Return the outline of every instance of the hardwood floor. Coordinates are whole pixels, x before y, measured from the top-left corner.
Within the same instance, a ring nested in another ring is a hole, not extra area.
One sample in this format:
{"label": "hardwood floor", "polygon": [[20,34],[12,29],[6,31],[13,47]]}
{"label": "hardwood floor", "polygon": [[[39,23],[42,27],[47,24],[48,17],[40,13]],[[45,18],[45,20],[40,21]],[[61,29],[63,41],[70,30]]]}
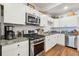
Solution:
{"label": "hardwood floor", "polygon": [[60,45],[56,45],[56,46],[46,53],[43,55],[48,56],[79,56],[79,51],[75,50],[77,49],[68,48],[70,47],[65,47]]}

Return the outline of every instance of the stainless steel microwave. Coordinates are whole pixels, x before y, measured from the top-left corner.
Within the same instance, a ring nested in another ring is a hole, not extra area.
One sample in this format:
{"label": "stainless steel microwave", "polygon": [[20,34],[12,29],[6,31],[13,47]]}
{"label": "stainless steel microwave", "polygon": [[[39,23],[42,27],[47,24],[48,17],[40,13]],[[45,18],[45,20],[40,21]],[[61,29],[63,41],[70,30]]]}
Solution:
{"label": "stainless steel microwave", "polygon": [[39,27],[40,23],[40,17],[38,17],[38,16],[27,13],[25,15],[26,20],[26,24],[29,25],[38,25]]}

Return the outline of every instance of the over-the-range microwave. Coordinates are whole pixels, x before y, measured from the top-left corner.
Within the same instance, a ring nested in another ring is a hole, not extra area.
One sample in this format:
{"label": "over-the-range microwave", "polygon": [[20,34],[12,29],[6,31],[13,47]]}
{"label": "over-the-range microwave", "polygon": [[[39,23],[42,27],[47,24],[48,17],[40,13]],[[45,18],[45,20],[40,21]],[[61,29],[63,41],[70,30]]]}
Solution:
{"label": "over-the-range microwave", "polygon": [[35,25],[39,26],[40,24],[40,17],[38,17],[38,16],[27,13],[25,15],[26,20],[26,24],[29,25]]}

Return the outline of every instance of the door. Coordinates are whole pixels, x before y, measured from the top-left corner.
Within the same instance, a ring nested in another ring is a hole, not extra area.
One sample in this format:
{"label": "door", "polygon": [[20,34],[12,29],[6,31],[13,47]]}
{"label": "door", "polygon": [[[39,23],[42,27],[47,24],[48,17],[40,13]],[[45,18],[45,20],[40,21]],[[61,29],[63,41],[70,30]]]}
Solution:
{"label": "door", "polygon": [[17,49],[17,44],[12,44],[10,45],[2,46],[2,56],[17,56],[18,55],[17,52],[18,54]]}
{"label": "door", "polygon": [[13,3],[15,4],[10,3],[8,4],[4,4],[4,23],[9,23],[16,24],[20,24],[25,25],[25,5],[18,3]]}
{"label": "door", "polygon": [[50,48],[50,44],[51,46],[50,41],[50,36],[46,36],[45,39],[45,51],[48,51]]}
{"label": "door", "polygon": [[24,41],[24,42],[17,43],[18,47],[18,55],[21,56],[28,56],[29,54],[29,45],[28,41]]}

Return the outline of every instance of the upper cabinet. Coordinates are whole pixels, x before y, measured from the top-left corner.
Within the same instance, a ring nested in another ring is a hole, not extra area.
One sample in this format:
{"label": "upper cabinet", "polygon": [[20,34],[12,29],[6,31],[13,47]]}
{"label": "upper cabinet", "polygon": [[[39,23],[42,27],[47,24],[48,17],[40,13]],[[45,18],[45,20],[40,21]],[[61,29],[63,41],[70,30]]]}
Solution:
{"label": "upper cabinet", "polygon": [[77,27],[78,23],[78,22],[79,17],[77,16],[70,16],[72,17],[68,17],[62,18],[60,20],[60,26],[63,27]]}
{"label": "upper cabinet", "polygon": [[17,24],[21,24],[25,25],[25,19],[26,21],[25,14],[26,13],[30,13],[30,14],[38,16],[40,19],[40,26],[53,26],[53,20],[50,16],[43,14],[40,12],[32,8],[30,8],[30,7],[20,3],[13,3],[15,4],[8,3],[10,4],[7,3],[2,5],[4,5],[4,23],[8,23]]}
{"label": "upper cabinet", "polygon": [[78,25],[78,21],[79,17],[77,16],[70,16],[72,17],[67,17],[56,19],[54,19],[53,24],[54,22],[54,27],[77,27]]}
{"label": "upper cabinet", "polygon": [[53,22],[53,18],[52,18],[49,16],[47,16],[47,25],[51,27],[53,27],[54,23]]}
{"label": "upper cabinet", "polygon": [[27,5],[25,9],[26,13],[34,14],[32,15],[41,16],[39,14],[40,12],[28,6]]}
{"label": "upper cabinet", "polygon": [[7,3],[5,4],[4,5],[4,23],[8,23],[19,24],[25,24],[25,5],[18,3],[13,3],[15,4],[10,3],[12,4],[8,3],[10,4]]}
{"label": "upper cabinet", "polygon": [[40,26],[52,26],[53,24],[53,19],[47,15],[44,14],[34,9],[29,7],[30,6],[26,6],[26,10],[25,8],[27,14],[28,13],[41,17],[40,18]]}
{"label": "upper cabinet", "polygon": [[29,7],[30,6],[26,6],[25,11],[27,13],[33,14],[34,13],[34,9]]}
{"label": "upper cabinet", "polygon": [[47,20],[46,15],[41,15],[40,26],[47,26]]}
{"label": "upper cabinet", "polygon": [[41,18],[40,26],[49,26],[49,27],[53,26],[53,18],[50,17],[46,15],[42,15]]}
{"label": "upper cabinet", "polygon": [[53,22],[53,27],[60,27],[60,19],[54,19]]}

